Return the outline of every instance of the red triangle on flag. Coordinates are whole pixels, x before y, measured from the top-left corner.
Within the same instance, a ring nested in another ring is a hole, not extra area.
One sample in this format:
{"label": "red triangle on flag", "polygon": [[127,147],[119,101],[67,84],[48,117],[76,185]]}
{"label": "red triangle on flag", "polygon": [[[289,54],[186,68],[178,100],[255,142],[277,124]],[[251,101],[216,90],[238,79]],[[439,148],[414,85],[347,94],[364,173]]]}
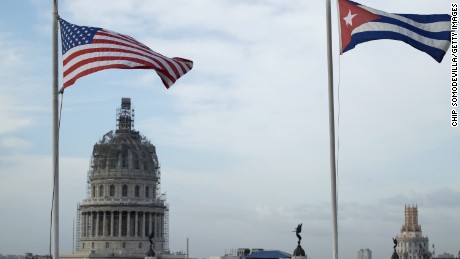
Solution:
{"label": "red triangle on flag", "polygon": [[338,0],[339,6],[339,15],[341,35],[341,51],[343,51],[351,41],[351,35],[353,30],[357,27],[363,24],[380,18],[381,17],[364,9],[360,7],[356,4],[347,0]]}

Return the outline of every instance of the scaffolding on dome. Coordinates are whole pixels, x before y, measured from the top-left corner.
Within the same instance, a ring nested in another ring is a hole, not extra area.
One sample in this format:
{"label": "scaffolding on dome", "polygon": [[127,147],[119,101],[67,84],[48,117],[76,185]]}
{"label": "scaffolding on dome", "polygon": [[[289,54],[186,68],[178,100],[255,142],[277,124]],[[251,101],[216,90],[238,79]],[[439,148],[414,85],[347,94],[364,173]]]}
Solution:
{"label": "scaffolding on dome", "polygon": [[116,249],[117,255],[130,254],[141,255],[149,241],[148,237],[150,233],[154,232],[154,246],[160,254],[170,254],[169,245],[169,205],[166,201],[166,193],[161,194],[161,172],[155,146],[144,136],[134,129],[134,109],[131,109],[131,102],[129,98],[122,98],[121,107],[117,109],[117,129],[105,133],[94,146],[87,173],[86,198],[77,205],[75,241],[74,246],[76,253],[112,254]]}

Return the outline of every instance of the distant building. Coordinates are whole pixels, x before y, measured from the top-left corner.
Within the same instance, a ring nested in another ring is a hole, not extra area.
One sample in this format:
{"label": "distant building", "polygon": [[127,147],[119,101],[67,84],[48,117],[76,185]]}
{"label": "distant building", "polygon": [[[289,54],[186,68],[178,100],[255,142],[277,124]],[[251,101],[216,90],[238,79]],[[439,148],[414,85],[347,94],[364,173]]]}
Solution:
{"label": "distant building", "polygon": [[51,259],[51,256],[47,255],[35,255],[32,253],[25,253],[25,259]]}
{"label": "distant building", "polygon": [[432,259],[432,255],[429,249],[429,240],[427,236],[423,236],[422,233],[421,225],[418,224],[418,211],[417,206],[405,205],[405,224],[402,226],[400,235],[396,237],[398,243],[396,249],[397,254],[399,255],[400,259]]}
{"label": "distant building", "polygon": [[289,258],[289,259],[293,256],[290,254],[282,251],[276,250],[266,250],[259,248],[239,248],[235,250],[233,249],[228,253],[223,256],[210,256],[209,259],[246,259],[244,258],[253,259],[280,259]]}
{"label": "distant building", "polygon": [[372,259],[372,252],[371,250],[366,248],[367,249],[360,249],[358,252],[358,257],[356,258],[361,259]]}
{"label": "distant building", "polygon": [[452,254],[447,253],[445,252],[436,256],[436,257],[431,258],[434,259],[455,259],[460,258],[460,251],[459,250],[459,255],[458,255],[459,257],[456,257]]}

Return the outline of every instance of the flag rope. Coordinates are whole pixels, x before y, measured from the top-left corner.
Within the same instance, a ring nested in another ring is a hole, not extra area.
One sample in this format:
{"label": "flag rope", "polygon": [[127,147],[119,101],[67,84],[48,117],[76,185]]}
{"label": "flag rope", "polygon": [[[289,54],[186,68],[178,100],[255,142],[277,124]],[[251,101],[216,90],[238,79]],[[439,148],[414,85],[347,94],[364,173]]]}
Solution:
{"label": "flag rope", "polygon": [[[341,55],[338,55],[338,69],[337,90],[337,102],[338,106],[337,111],[337,125],[336,129],[337,133],[336,132],[337,137],[337,141],[336,162],[336,182],[337,180],[336,189],[336,197],[337,205],[338,207],[339,198],[338,200],[339,194],[339,189],[340,185],[339,178],[339,167],[340,147],[340,116],[341,110],[340,95],[341,75],[341,64],[340,66],[341,59]],[[337,213],[338,215],[338,210]]]}

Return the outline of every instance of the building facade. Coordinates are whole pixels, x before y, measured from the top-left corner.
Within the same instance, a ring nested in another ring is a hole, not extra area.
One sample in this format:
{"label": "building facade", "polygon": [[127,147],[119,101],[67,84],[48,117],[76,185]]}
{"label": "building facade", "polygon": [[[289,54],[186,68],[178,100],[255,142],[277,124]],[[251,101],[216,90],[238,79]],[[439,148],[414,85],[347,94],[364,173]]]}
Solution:
{"label": "building facade", "polygon": [[372,252],[371,250],[366,248],[367,249],[360,249],[358,252],[358,257],[356,258],[361,259],[372,259]]}
{"label": "building facade", "polygon": [[77,225],[75,254],[84,257],[110,257],[114,256],[130,258],[144,258],[149,250],[150,246],[149,237],[153,243],[153,248],[157,256],[161,258],[160,254],[168,254],[168,206],[165,201],[165,197],[159,193],[159,187],[161,174],[155,146],[147,139],[134,129],[134,112],[129,98],[122,98],[121,106],[117,111],[117,130],[106,133],[99,142],[94,145],[87,180],[88,186],[87,197],[78,205],[77,214]]}
{"label": "building facade", "polygon": [[397,243],[396,251],[400,258],[401,259],[431,259],[432,255],[429,249],[429,240],[427,236],[423,236],[421,226],[418,222],[418,210],[417,206],[405,205],[405,224],[402,226],[400,235],[396,237]]}

